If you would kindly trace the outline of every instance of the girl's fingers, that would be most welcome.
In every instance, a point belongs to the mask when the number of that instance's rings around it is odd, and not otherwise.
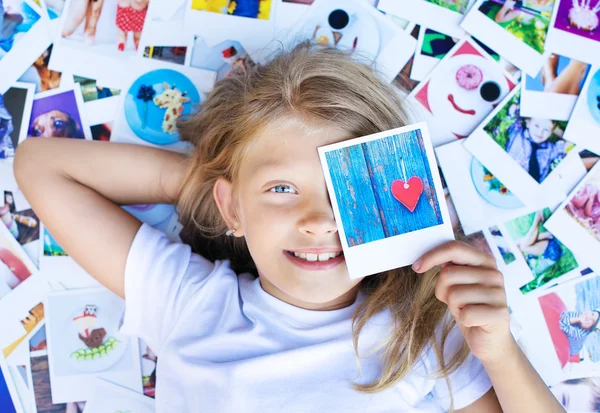
[[[442,301],[447,302],[446,298],[448,290],[451,286],[458,285],[478,284],[486,286],[496,287],[500,287],[504,288],[504,277],[502,273],[496,269],[464,266],[449,264],[440,271],[435,289],[436,294]]]
[[[483,304],[469,304],[460,311],[457,321],[466,327],[476,327],[489,325],[490,321],[494,321],[494,325],[498,321],[503,320],[507,322],[509,321],[509,311],[507,307],[493,307]]]
[[[463,308],[468,305],[477,304],[484,304],[493,307],[506,307],[506,295],[503,287],[493,286],[495,287],[478,284],[470,284],[466,285],[456,285],[449,287],[445,296],[438,296],[436,291],[436,297],[448,305],[448,309],[456,318]]]
[[[443,265],[449,263],[468,266],[477,266],[496,269],[496,259],[492,256],[479,251],[465,243],[460,241],[451,241],[435,248],[421,256],[413,265],[414,272],[422,273],[427,271],[434,267]]]

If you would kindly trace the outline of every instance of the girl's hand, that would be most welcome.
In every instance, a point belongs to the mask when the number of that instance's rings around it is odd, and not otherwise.
[[[495,363],[501,361],[505,350],[515,344],[509,326],[509,314],[504,286],[503,274],[498,270],[493,256],[483,253],[461,241],[451,241],[426,253],[413,264],[413,270],[418,273],[423,273],[437,266],[441,266],[435,290],[436,297],[447,305],[473,354],[483,362]]]

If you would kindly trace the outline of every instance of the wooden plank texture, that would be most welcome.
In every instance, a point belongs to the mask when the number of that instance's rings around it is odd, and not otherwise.
[[[372,141],[363,144],[375,195],[381,215],[385,233],[388,237],[406,233],[440,224],[442,220],[430,170],[419,132],[413,131]],[[392,183],[396,180],[409,180],[413,175],[422,178],[424,189],[414,211],[410,211],[392,196],[391,189]],[[401,159],[403,159],[406,172],[406,178],[403,174]]]
[[[380,239],[385,238],[380,217],[363,151],[360,144],[328,152],[326,156],[338,206],[348,245],[353,246]]]

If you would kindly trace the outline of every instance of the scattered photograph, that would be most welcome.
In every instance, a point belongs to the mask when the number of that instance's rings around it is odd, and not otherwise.
[[[418,86],[410,93],[410,99],[421,112],[430,125],[433,143],[435,147],[469,136],[473,131],[494,108],[514,87],[516,83],[500,64],[471,39],[465,39],[460,42],[444,57]]]
[[[596,154],[600,154],[600,139],[597,138],[600,136],[600,66],[597,65],[592,67],[583,86],[579,97],[576,102],[565,132],[565,138],[575,143],[582,148],[592,151]]]
[[[525,294],[556,280],[560,277],[577,269],[579,265],[572,252],[544,227],[544,224],[551,214],[550,208],[546,208],[515,219],[504,224],[508,233],[523,256],[532,274],[534,279],[521,287],[521,292]]]
[[[585,230],[590,235],[598,242],[600,242],[600,175],[595,168],[594,173],[590,175],[584,185],[578,189],[565,206],[565,212]]]
[[[598,411],[600,406],[600,378],[596,377],[585,377],[566,380],[549,387],[556,398],[568,412],[591,412]]]
[[[35,85],[35,93],[38,93],[60,87],[62,73],[50,70],[48,67],[52,53],[53,45],[50,45],[34,62],[32,66],[27,69],[20,77],[18,81],[36,84]]]
[[[147,413],[151,413],[155,412],[155,403],[153,399],[114,384],[105,380],[97,379],[94,384],[95,392],[91,399],[86,404],[86,413],[124,412]]]
[[[33,1],[21,0],[3,0],[0,4],[0,16],[2,16],[2,25],[0,28],[0,59],[15,47],[41,18],[38,8]]]
[[[520,112],[523,116],[534,117],[545,117],[558,120],[569,120],[578,97],[583,87],[590,65],[579,61],[555,54],[551,54],[544,62],[542,69],[536,77],[525,76],[522,94]]]
[[[91,127],[92,139],[102,141],[110,141],[111,134],[112,132],[113,122],[108,122],[102,124],[92,125]]]
[[[505,30],[536,51],[540,54],[544,52],[544,46],[554,3],[554,0],[485,0],[479,7],[479,11],[485,15]]]
[[[56,257],[57,256],[69,256],[60,246],[48,231],[45,227],[43,230],[43,237],[44,241],[43,246],[43,255],[46,256]]]
[[[222,14],[265,20],[269,20],[271,16],[271,5],[273,0],[192,0],[191,5],[192,10],[205,11]]]
[[[600,32],[599,28],[600,18],[600,2],[592,0],[557,0],[558,8],[556,15],[556,19],[553,27],[562,31],[594,41],[600,42]]]
[[[533,208],[533,205],[544,206],[560,204],[585,173],[585,168],[577,152],[573,150],[575,145],[563,138],[566,122],[543,118],[528,118],[520,115],[520,105],[521,85],[518,85],[489,115],[464,142],[465,148],[470,152],[499,180],[510,189],[521,202]]]
[[[22,247],[34,264],[39,268],[39,248],[40,230],[39,219],[35,213],[31,208],[25,210],[17,211],[15,205],[13,193],[9,191],[0,191],[0,195],[3,192],[4,200],[4,206],[0,207],[0,220],[2,220],[11,233]]]
[[[520,98],[520,93],[516,93],[503,107],[483,128],[488,135],[538,183],[543,182],[565,157],[570,150],[574,148],[574,144],[562,139],[567,122],[541,118],[531,118],[521,117],[519,112]]]
[[[33,101],[34,89],[33,85],[20,82],[16,82],[4,95],[0,94],[0,160],[5,159],[12,160],[19,142],[26,137]]]
[[[3,222],[0,226],[0,297],[5,296],[15,289],[37,271],[36,267],[19,244],[9,229]],[[5,214],[1,220],[8,218],[8,214]]]
[[[414,62],[410,75],[412,79],[420,81],[424,79],[429,72],[436,66],[439,61],[445,57],[456,44],[458,39],[453,37],[424,27],[419,33],[417,52],[414,57]]]
[[[143,53],[143,57],[155,59],[164,61],[176,64],[185,64],[187,50],[187,46],[146,46]]]
[[[38,412],[63,413],[83,413],[86,403],[84,402],[72,402],[56,404],[52,403],[51,388],[48,360],[48,354],[46,345],[45,324],[35,335],[30,338],[29,343],[30,350],[31,380],[34,396],[35,407]]]
[[[496,224],[488,229],[494,240],[495,245],[499,252],[505,265],[508,265],[512,263],[516,260],[516,257],[510,246],[506,241],[502,233]]]
[[[247,73],[247,70],[255,64],[238,41],[226,40],[209,47],[201,36],[195,36],[190,66],[216,72],[218,80],[236,73]]]
[[[96,80],[74,75],[74,82],[80,85],[84,103],[100,99],[116,96],[120,94],[120,90],[115,88],[105,87],[97,85],[97,81]]]
[[[156,370],[157,364],[158,359],[156,355],[144,341],[140,339],[141,360],[142,376],[144,395],[155,399],[156,374]]]
[[[555,363],[559,365],[563,372],[571,376],[591,376],[600,369],[600,338],[598,334],[598,323],[600,316],[600,278],[594,277],[584,281],[570,283],[554,288],[548,293],[538,298],[545,322],[551,338],[555,354]]]
[[[117,329],[124,307],[124,300],[104,288],[94,288],[62,291],[57,291],[47,294],[45,303],[47,347],[52,397],[52,403],[62,403],[87,400],[92,397],[94,390],[93,383],[97,377],[109,379],[120,385],[124,385],[141,393],[142,389],[138,340],[121,335]]]
[[[424,122],[319,148],[319,152],[335,214],[347,264],[352,278],[376,273],[373,269],[384,267],[393,268],[411,264],[417,258],[414,254],[424,248],[443,239],[453,239],[446,203],[440,201],[444,196],[432,146]],[[379,251],[368,260],[360,258],[367,252]],[[388,254],[386,246],[402,252],[401,254]]]
[[[58,137],[82,139],[91,139],[91,133],[85,118],[85,113],[80,109],[83,104],[80,90],[76,89],[63,90],[61,89],[57,89],[37,94],[34,100],[31,115],[28,134],[28,137]]]
[[[0,405],[6,413],[17,413],[17,411],[12,396],[17,397],[16,390],[12,381],[8,367],[1,355],[0,356]]]

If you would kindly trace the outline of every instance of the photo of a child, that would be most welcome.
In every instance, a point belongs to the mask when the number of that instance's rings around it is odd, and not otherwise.
[[[567,248],[544,227],[544,223],[551,215],[550,208],[542,210],[520,217],[505,223],[506,229],[522,254],[532,274],[534,279],[520,288],[522,293],[528,293],[570,272],[578,267],[578,263],[570,250]]]
[[[242,17],[252,18],[264,20],[268,20],[270,17],[272,0],[192,0],[191,8],[194,10],[205,11]]]
[[[550,389],[554,395],[561,403],[565,409],[570,412],[595,412],[600,411],[600,378],[596,377],[589,377],[587,378],[581,378],[566,380],[550,387]]]
[[[600,180],[596,178],[592,178],[580,189],[566,206],[565,210],[571,217],[591,234],[596,240],[600,241]]]
[[[527,118],[519,116],[519,108],[521,91],[519,91],[507,103],[482,129],[504,150],[538,183],[542,183],[564,158],[574,145],[562,138],[567,122],[538,118]]]
[[[564,369],[570,369],[573,373],[577,368],[580,373],[588,375],[591,373],[590,369],[597,369],[593,364],[600,361],[600,337],[598,336],[600,316],[600,301],[598,292],[600,291],[600,280],[597,276],[585,281],[567,285],[550,293],[538,298],[560,365]]]
[[[485,0],[479,8],[479,11],[495,22],[501,27],[516,37],[524,43],[539,53],[543,53],[545,41],[550,21],[554,0],[534,0],[526,2],[521,0]]]
[[[73,0],[66,11],[65,19],[60,35],[66,39],[74,42],[68,45],[90,48],[97,53],[112,55],[118,55],[125,51],[133,52],[138,49],[148,7],[149,0]]]

